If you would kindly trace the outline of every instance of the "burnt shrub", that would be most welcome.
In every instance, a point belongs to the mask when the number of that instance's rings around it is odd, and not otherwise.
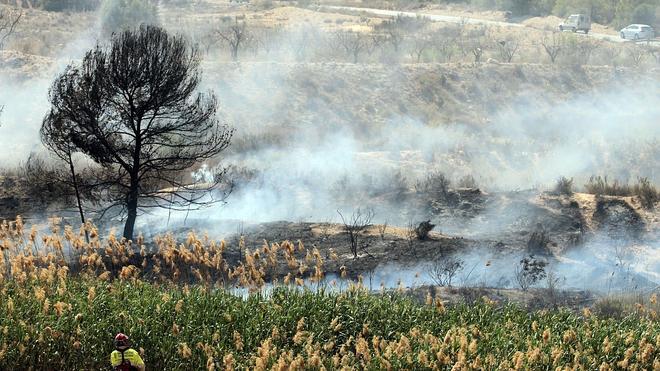
[[[630,196],[632,193],[631,187],[625,183],[621,183],[617,180],[610,182],[607,176],[602,176],[591,176],[589,180],[585,185],[585,190],[589,193],[597,195],[624,196]]]
[[[418,240],[425,240],[428,238],[428,234],[434,229],[436,225],[431,223],[429,219],[428,221],[424,221],[419,224],[415,229],[415,234]]]
[[[428,174],[422,179],[416,181],[414,186],[415,192],[422,194],[426,194],[436,196],[441,196],[446,197],[448,193],[451,182],[447,176],[444,173],[435,171]]]
[[[547,262],[542,260],[537,259],[532,255],[531,255],[520,260],[519,265],[515,269],[515,273],[514,278],[522,291],[527,291],[532,286],[547,276],[546,270]]]
[[[52,163],[40,156],[32,153],[20,168],[20,180],[21,186],[25,193],[35,200],[43,204],[57,201],[66,204],[72,203],[73,189],[63,180],[68,178],[67,169],[57,164]]]
[[[610,182],[607,177],[597,176],[592,176],[585,185],[585,189],[589,193],[597,195],[620,196],[637,196],[642,206],[647,209],[653,209],[655,204],[660,200],[660,193],[647,177],[642,177],[638,178],[637,183],[632,185],[615,180]]]
[[[554,188],[553,193],[559,195],[565,195],[569,196],[573,194],[573,178],[569,179],[565,177],[561,176],[557,181]]]
[[[660,201],[660,192],[650,182],[648,178],[639,178],[637,184],[633,186],[633,191],[636,196],[638,196],[643,207],[647,209],[653,209],[656,202]]]

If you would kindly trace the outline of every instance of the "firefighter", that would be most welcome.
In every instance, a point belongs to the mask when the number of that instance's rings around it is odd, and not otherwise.
[[[110,360],[114,371],[145,371],[145,365],[138,352],[130,347],[130,342],[128,336],[122,333],[118,333],[114,339],[115,350],[111,353]]]

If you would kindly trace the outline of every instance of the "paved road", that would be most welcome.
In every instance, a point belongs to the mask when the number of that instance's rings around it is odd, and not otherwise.
[[[319,7],[320,9],[333,10],[340,10],[356,12],[363,12],[379,16],[390,17],[395,17],[399,15],[409,17],[413,17],[422,16],[432,21],[438,22],[455,23],[461,23],[487,25],[516,28],[523,28],[528,26],[517,23],[506,22],[489,20],[477,18],[470,18],[454,16],[401,11],[370,8],[366,8],[339,6],[324,6]],[[622,43],[630,40],[624,40],[617,36],[597,33],[589,33],[588,35],[580,34],[578,35],[604,40]],[[653,42],[655,43],[660,42],[657,38]]]

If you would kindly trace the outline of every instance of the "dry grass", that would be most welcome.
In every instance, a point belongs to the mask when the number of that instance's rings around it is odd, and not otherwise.
[[[85,35],[88,30],[91,30],[96,20],[96,15],[92,13],[77,13],[49,12],[36,9],[24,9],[22,18],[16,30],[16,32],[6,47],[6,49],[18,51],[27,54],[45,56],[50,56],[59,55],[67,44],[78,40]],[[0,4],[0,8],[7,6]]]
[[[308,250],[302,242],[292,243],[288,241],[270,244],[265,241],[262,248],[251,250],[240,241],[238,248],[240,257],[235,264],[230,264],[226,258],[226,245],[224,241],[213,241],[205,236],[198,236],[193,232],[189,233],[185,242],[181,243],[171,234],[156,237],[152,243],[146,243],[143,237],[138,237],[134,242],[117,239],[113,232],[105,239],[101,239],[95,226],[88,224],[75,231],[71,226],[62,226],[60,217],[50,219],[49,232],[40,233],[37,226],[33,226],[27,231],[20,217],[13,221],[0,223],[0,238],[3,257],[0,267],[0,276],[19,282],[35,279],[41,271],[52,265],[83,276],[137,280],[143,278],[156,282],[174,284],[184,282],[200,284],[209,287],[241,287],[254,291],[262,289],[268,281],[281,279],[286,284],[302,284],[304,278],[319,283],[324,277],[324,259],[317,248]],[[85,241],[86,231],[91,241]],[[337,259],[336,254],[330,254],[332,259]]]
[[[602,317],[620,319],[631,313],[637,313],[640,315],[649,315],[654,316],[653,313],[660,313],[660,302],[658,302],[658,294],[660,287],[649,293],[625,293],[611,294],[601,298],[593,305],[594,311]]]

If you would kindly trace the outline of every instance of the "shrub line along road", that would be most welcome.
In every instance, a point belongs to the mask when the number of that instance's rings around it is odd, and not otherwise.
[[[319,10],[323,9],[332,10],[340,10],[356,12],[362,12],[374,15],[388,17],[396,17],[399,15],[407,17],[416,17],[420,16],[436,22],[478,24],[505,27],[520,28],[529,27],[522,24],[516,23],[497,21],[475,18],[433,14],[411,12],[370,8],[322,5],[318,7]],[[620,43],[631,40],[625,40],[616,35],[610,35],[590,32],[588,35],[580,34],[583,36]],[[656,38],[651,41],[655,43],[660,42],[660,39]]]

